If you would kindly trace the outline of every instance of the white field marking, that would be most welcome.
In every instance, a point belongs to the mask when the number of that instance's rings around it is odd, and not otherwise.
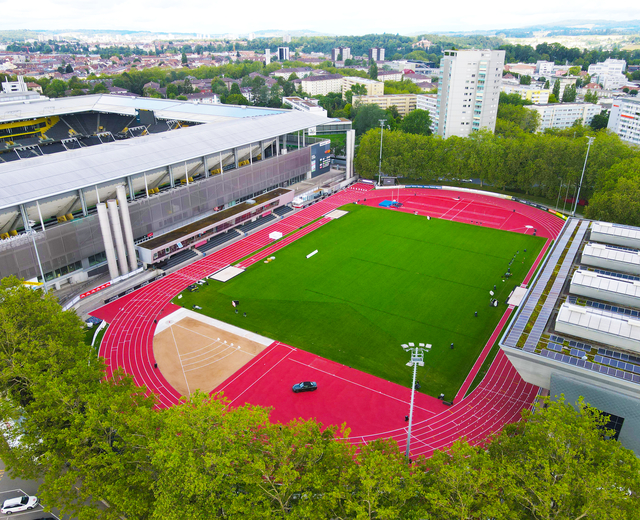
[[[392,396],[380,391],[376,390],[364,385],[357,383],[345,378],[320,369],[311,365],[295,360],[291,360],[294,362],[326,374],[349,383],[360,387],[370,391],[400,402],[409,405],[409,402],[399,398]],[[436,412],[434,412],[414,404],[414,407],[431,414],[436,416]]]
[[[272,370],[289,356],[294,350],[291,350],[282,358],[259,377],[251,384],[247,387],[228,404],[230,404],[234,402],[241,397],[241,396],[255,385]]]
[[[187,388],[188,393],[190,396],[190,390],[183,364],[181,363],[181,368],[183,372],[183,377],[184,377]],[[180,355],[178,347],[172,328],[170,328],[171,332],[174,342],[175,348],[180,360]]]

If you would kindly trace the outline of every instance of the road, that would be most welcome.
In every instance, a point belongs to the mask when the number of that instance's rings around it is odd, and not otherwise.
[[[4,462],[0,461],[0,504],[8,499],[26,495],[33,495],[38,496],[38,490],[41,482],[32,480],[15,479],[11,479],[5,469]],[[72,520],[68,517],[59,516],[57,511],[54,507],[54,512],[45,512],[40,503],[33,511],[16,512],[9,515],[13,519],[22,520],[51,519]]]

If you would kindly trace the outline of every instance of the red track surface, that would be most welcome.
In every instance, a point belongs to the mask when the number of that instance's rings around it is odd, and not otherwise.
[[[241,265],[246,267],[268,256],[281,247],[326,223],[328,219],[321,219],[297,233],[251,256],[253,252],[270,244],[269,233],[279,231],[285,235],[319,218],[339,206],[354,201],[376,206],[381,200],[393,198],[403,203],[401,210],[441,218],[519,232],[530,232],[536,227],[538,236],[555,239],[564,222],[551,214],[526,205],[485,195],[445,190],[409,189],[371,191],[371,185],[356,184],[196,262],[92,313],[110,322],[99,352],[106,360],[109,374],[118,367],[131,374],[138,385],[143,385],[156,395],[160,406],[171,406],[178,402],[180,394],[169,385],[154,365],[152,345],[156,319],[173,311],[171,299],[191,283],[247,256]],[[270,347],[216,389],[222,390],[235,406],[249,403],[273,407],[272,420],[285,422],[298,417],[315,418],[324,424],[346,424],[351,430],[351,441],[359,443],[382,437],[395,438],[402,447],[407,436],[404,416],[408,411],[411,390],[294,348],[275,342]],[[499,353],[481,384],[466,398],[447,408],[439,400],[417,393],[411,454],[430,454],[434,449],[443,448],[464,435],[472,442],[479,442],[505,424],[519,419],[522,408],[530,406],[538,389],[524,383],[505,356]],[[315,379],[320,387],[317,392],[298,395],[291,392],[290,385],[301,379]],[[506,314],[493,336],[497,337],[508,316]],[[476,374],[473,370],[464,385],[468,387]],[[474,369],[478,370],[483,361],[479,359]],[[489,342],[481,358],[488,353]]]

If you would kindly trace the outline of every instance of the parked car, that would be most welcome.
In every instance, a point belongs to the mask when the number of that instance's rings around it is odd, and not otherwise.
[[[316,382],[313,382],[307,381],[305,382],[301,382],[297,384],[293,385],[292,389],[294,393],[297,393],[310,391],[314,391],[318,388]]]
[[[9,515],[15,512],[19,512],[33,509],[37,506],[39,501],[37,497],[33,496],[22,496],[5,500],[0,510],[0,514],[1,513]]]

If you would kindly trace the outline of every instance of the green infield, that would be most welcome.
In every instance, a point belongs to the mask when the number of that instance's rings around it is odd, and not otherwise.
[[[545,239],[531,236],[357,205],[342,207],[350,213],[327,224],[276,253],[275,260],[267,264],[260,262],[227,283],[213,282],[195,292],[185,292],[173,302],[190,309],[194,304],[202,307],[201,313],[403,385],[410,386],[412,373],[406,364],[410,359],[400,345],[408,342],[433,344],[432,350],[425,357],[425,367],[418,371],[421,391],[436,396],[443,392],[446,399],[452,399],[467,375],[505,310],[505,300],[516,285],[520,284],[543,246]],[[500,305],[496,308],[489,305],[494,284]],[[231,303],[233,299],[240,302],[237,315]],[[509,268],[512,274],[509,279],[504,276]],[[318,253],[307,259],[315,249]]]

